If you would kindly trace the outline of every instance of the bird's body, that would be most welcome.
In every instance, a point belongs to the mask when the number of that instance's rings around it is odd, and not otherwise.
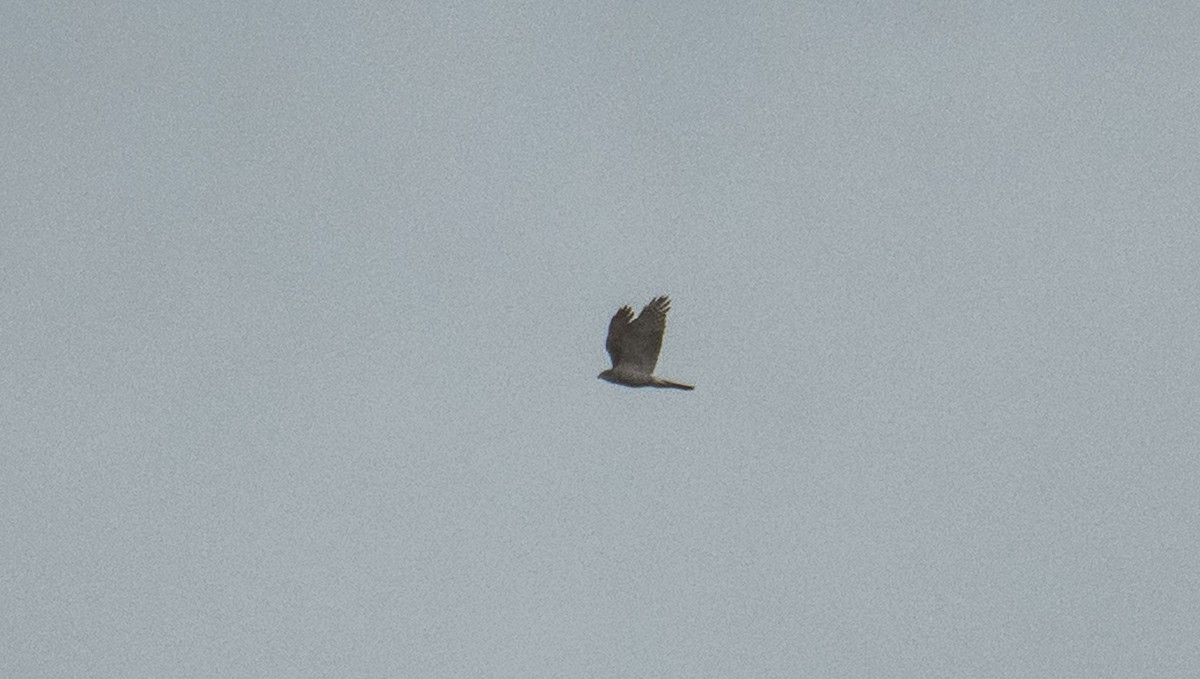
[[[635,319],[631,307],[625,306],[618,310],[610,322],[606,344],[606,348],[612,360],[613,367],[598,374],[599,378],[617,384],[633,387],[653,387],[692,390],[694,386],[663,379],[653,374],[661,348],[666,322],[666,315],[670,308],[669,297],[661,296],[651,301]]]
[[[647,386],[665,388],[675,388],[685,390],[694,390],[694,385],[678,383],[663,379],[653,375],[648,374],[610,369],[602,372],[598,377],[607,381],[625,386],[636,387],[643,387]]]

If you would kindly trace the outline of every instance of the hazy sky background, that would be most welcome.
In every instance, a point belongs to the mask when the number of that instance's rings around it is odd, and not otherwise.
[[[0,15],[0,675],[8,677],[415,677],[432,676],[1197,677],[1200,667],[1200,11],[1194,3],[585,2],[217,3],[7,3]],[[625,389],[597,380],[609,315],[661,293],[674,298],[660,374],[698,385],[693,393]]]

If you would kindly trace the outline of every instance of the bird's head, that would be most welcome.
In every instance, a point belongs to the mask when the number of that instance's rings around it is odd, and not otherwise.
[[[600,373],[597,377],[600,379],[611,382],[616,382],[614,370],[610,369],[606,369]]]

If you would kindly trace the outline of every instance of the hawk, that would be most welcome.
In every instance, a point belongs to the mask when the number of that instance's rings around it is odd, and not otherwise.
[[[612,360],[612,368],[599,373],[598,378],[617,384],[633,387],[653,387],[692,390],[694,386],[661,379],[653,374],[661,348],[666,324],[666,315],[670,308],[670,299],[666,296],[659,296],[646,305],[635,320],[631,307],[625,305],[617,311],[610,322],[606,344],[606,348]]]

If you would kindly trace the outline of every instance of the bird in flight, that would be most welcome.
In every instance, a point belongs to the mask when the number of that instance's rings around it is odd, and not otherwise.
[[[666,316],[670,308],[670,299],[666,296],[659,296],[646,305],[635,320],[632,308],[624,306],[617,311],[610,322],[606,344],[606,348],[612,360],[612,368],[599,373],[598,378],[617,384],[633,387],[653,387],[692,390],[694,386],[662,379],[653,374],[661,348],[666,324]]]

